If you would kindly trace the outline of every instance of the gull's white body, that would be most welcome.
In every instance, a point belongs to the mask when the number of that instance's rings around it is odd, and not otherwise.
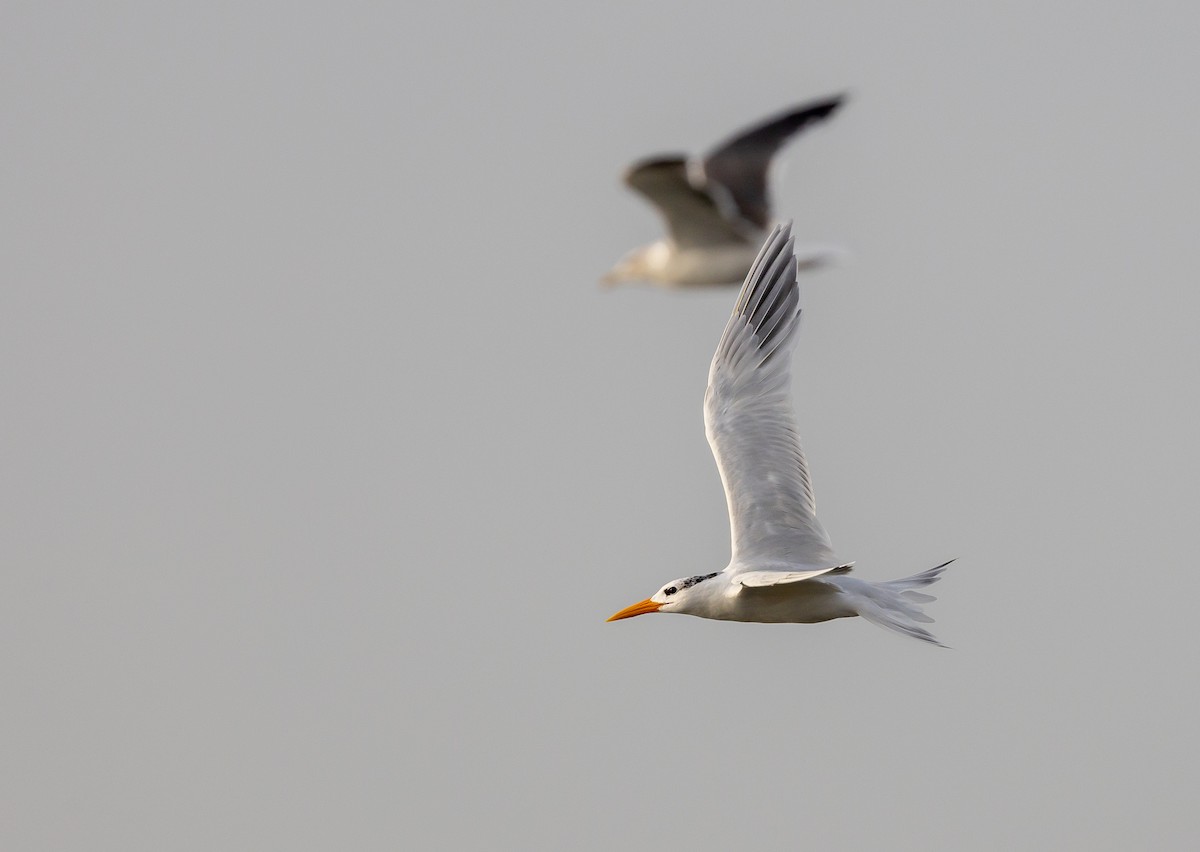
[[[659,286],[687,288],[734,284],[744,279],[772,223],[767,174],[774,154],[793,135],[833,114],[844,100],[838,96],[800,106],[739,133],[702,158],[692,159],[677,155],[651,158],[633,165],[625,175],[625,183],[652,203],[662,215],[670,236],[629,253],[602,279],[607,285],[640,280]],[[835,249],[815,247],[802,252],[798,262],[801,269],[816,268],[832,261],[845,252]]]
[[[706,432],[724,484],[731,525],[732,559],[720,573],[673,580],[648,599],[617,613],[611,620],[657,611],[683,613],[717,620],[813,623],[856,615],[916,638],[940,644],[921,624],[931,622],[918,605],[934,599],[918,590],[937,581],[946,564],[905,579],[873,583],[849,575],[852,564],[838,558],[816,513],[813,491],[794,419],[791,395],[791,356],[797,336],[800,314],[793,242],[789,225],[775,227],[749,272],[711,365],[704,409]]]
[[[662,239],[633,252],[606,277],[605,283],[614,284],[623,281],[638,280],[669,288],[692,288],[725,285],[743,279],[756,258],[761,244],[766,235],[765,230],[756,241],[751,242],[681,247],[670,239]],[[797,267],[802,270],[815,269],[828,264],[845,254],[842,250],[832,247],[811,247],[797,253]]]

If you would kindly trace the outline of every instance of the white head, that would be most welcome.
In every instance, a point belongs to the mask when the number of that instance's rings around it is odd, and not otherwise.
[[[608,286],[637,281],[656,281],[661,279],[670,254],[670,248],[665,241],[659,241],[632,251],[619,261],[601,280],[602,285]]]
[[[666,584],[648,599],[632,605],[616,613],[607,620],[613,621],[653,612],[674,612],[687,613],[692,612],[700,601],[708,597],[711,587],[706,586],[702,589],[696,588],[707,580],[717,577],[718,572],[706,575],[696,575],[671,581]]]

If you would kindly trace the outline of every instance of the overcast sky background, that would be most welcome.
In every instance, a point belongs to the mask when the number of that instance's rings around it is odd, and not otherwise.
[[[1197,447],[1200,10],[1188,3],[763,3],[295,4],[7,3],[0,15],[0,591],[0,846],[10,850],[284,850],[458,848],[1187,849],[1197,843]],[[774,196],[802,240],[847,246],[851,261],[805,278],[794,392],[822,518],[838,550],[868,580],[906,576],[957,556],[929,609],[948,652],[884,632],[858,618],[821,625],[745,625],[657,615],[606,625],[604,618],[678,576],[721,570],[729,558],[725,503],[700,420],[707,367],[736,292],[601,291],[595,280],[625,252],[661,233],[653,212],[618,184],[626,162],[653,153],[702,150],[742,125],[797,102],[845,90],[853,96],[839,116],[785,150]]]

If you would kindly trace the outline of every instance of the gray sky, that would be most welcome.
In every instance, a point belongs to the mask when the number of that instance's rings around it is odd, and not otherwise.
[[[8,4],[0,17],[0,218],[0,677],[0,844],[6,849],[732,848],[827,849],[1189,848],[1197,842],[1196,517],[1200,143],[1198,10],[1186,3],[747,3],[706,11],[690,3],[477,5],[275,4]],[[802,239],[847,246],[853,261],[803,280],[804,328],[795,364],[798,414],[825,527],[866,579],[892,579],[958,556],[930,609],[948,652],[890,635],[858,619],[819,625],[748,625],[659,616],[606,625],[605,617],[680,575],[721,570],[729,556],[724,502],[699,413],[708,364],[735,293],[602,292],[594,282],[624,251],[659,235],[655,215],[616,180],[627,161],[654,152],[703,149],[739,126],[792,103],[848,88],[853,99],[837,118],[786,150],[774,194]]]

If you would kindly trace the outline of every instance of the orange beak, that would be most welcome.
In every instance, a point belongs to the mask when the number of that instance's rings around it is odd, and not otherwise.
[[[647,599],[634,604],[616,613],[607,620],[609,622],[648,613],[657,612],[663,605]]]

